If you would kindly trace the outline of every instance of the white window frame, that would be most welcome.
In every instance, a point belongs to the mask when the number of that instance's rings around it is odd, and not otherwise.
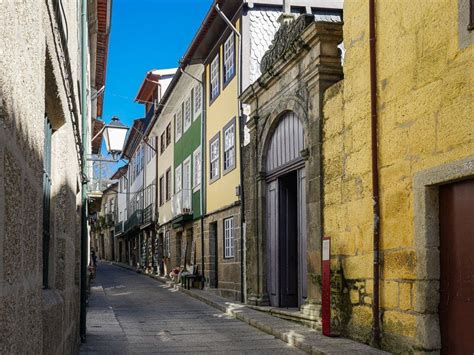
[[[180,109],[178,110],[174,116],[175,118],[175,142],[176,142],[181,138],[183,131],[183,124],[182,109],[180,104]]]
[[[182,189],[186,191],[187,189],[187,191],[191,190],[192,186],[192,167],[191,156],[189,156],[183,161],[182,166]],[[188,186],[185,186],[185,174],[188,174]]]
[[[220,132],[218,132],[211,140],[209,144],[209,163],[210,161],[209,178],[211,183],[219,179],[220,177]],[[215,175],[213,175],[213,167],[215,163],[217,166],[217,171]],[[213,149],[216,145],[217,147],[217,154],[213,156]]]
[[[166,230],[164,235],[163,250],[164,257],[169,258],[170,258],[170,230]]]
[[[180,163],[175,169],[175,194],[176,194],[182,190],[182,166]]]
[[[191,94],[185,99],[184,106],[184,117],[183,130],[183,134],[188,130],[191,125],[192,121],[192,114],[193,114]]]
[[[224,229],[223,227],[224,233],[224,259],[236,257],[235,256],[235,251],[234,228],[234,217],[228,217],[230,218],[225,218],[223,221]]]
[[[224,84],[228,83],[233,77],[235,73],[235,44],[234,33],[231,33],[227,39],[224,44]]]
[[[211,63],[210,70],[210,90],[211,88],[210,97],[211,101],[215,99],[220,93],[220,59],[219,52],[212,61]]]
[[[196,120],[199,115],[201,115],[202,105],[202,89],[200,84],[198,84],[194,87],[193,91],[193,95],[194,101],[193,107],[194,115],[193,120]]]
[[[223,168],[224,174],[234,169],[236,165],[236,147],[235,143],[236,139],[236,121],[234,117],[229,123],[224,126],[223,133],[223,142],[224,146],[223,153]],[[229,156],[229,152],[232,154]],[[228,131],[230,133],[228,136]],[[228,144],[232,143],[232,145]]]
[[[200,189],[202,172],[201,166],[202,167],[201,146],[199,146],[193,153],[193,190],[196,191]]]

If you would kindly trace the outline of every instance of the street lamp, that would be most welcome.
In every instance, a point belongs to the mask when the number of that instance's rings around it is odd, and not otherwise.
[[[106,149],[108,153],[112,155],[112,160],[107,160],[100,157],[98,158],[88,158],[89,161],[112,162],[117,162],[120,155],[122,153],[126,138],[127,133],[129,128],[122,123],[117,116],[113,116],[109,124],[104,125],[98,133],[92,138],[92,142],[100,136],[105,139]]]
[[[103,136],[105,140],[106,146],[107,151],[111,154],[114,159],[122,152],[125,142],[126,135],[128,131],[128,127],[119,121],[118,117],[114,116],[109,124],[104,126],[104,132]]]

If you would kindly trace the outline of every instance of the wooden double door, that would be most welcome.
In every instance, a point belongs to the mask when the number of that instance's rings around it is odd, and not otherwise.
[[[305,168],[300,168],[273,179],[267,183],[267,209],[266,213],[267,225],[266,245],[267,249],[267,286],[271,305],[275,307],[300,307],[306,299],[307,275],[306,244],[306,207]]]

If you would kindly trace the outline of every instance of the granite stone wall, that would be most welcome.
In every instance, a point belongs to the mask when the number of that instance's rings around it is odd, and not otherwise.
[[[212,280],[217,281],[217,292],[222,296],[233,300],[240,301],[241,297],[241,251],[240,204],[235,204],[205,217],[204,220],[204,242],[205,276],[210,278],[208,283],[211,288],[213,285]],[[224,219],[234,217],[234,228],[233,232],[234,240],[234,257],[224,258]],[[211,236],[210,225],[212,224],[217,227],[217,233]],[[210,260],[217,263],[217,276],[215,273],[215,268],[211,268]],[[217,242],[217,249],[214,247]]]
[[[0,7],[0,249],[0,354],[34,353],[39,354],[76,354],[79,342],[80,193],[79,167],[62,73],[64,65],[54,37],[55,19],[51,12],[53,1],[1,1]],[[48,288],[43,290],[43,178],[44,120],[47,114],[53,127],[52,143],[51,208]],[[78,58],[77,31],[72,30],[78,28],[76,2],[68,2],[65,11],[69,26],[68,42],[74,84],[78,79]]]
[[[440,271],[437,191],[439,185],[474,176],[473,112],[474,42],[470,41],[474,33],[467,30],[467,1],[448,0],[431,2],[377,2],[376,21],[377,90],[378,102],[378,156],[380,188],[380,256],[381,260],[380,307],[383,349],[395,352],[438,352],[441,346],[438,312]],[[331,262],[337,297],[332,311],[341,334],[366,342],[371,341],[373,282],[373,210],[371,169],[369,46],[369,9],[366,1],[345,1],[344,6],[344,44],[346,51],[344,66],[344,80],[327,90],[324,103],[324,126],[323,139],[324,163],[324,210],[325,232],[332,239]]]

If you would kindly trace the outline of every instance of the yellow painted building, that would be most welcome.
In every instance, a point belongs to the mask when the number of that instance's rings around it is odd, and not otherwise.
[[[224,43],[218,43],[218,49],[212,58],[217,58],[219,62],[219,92],[216,96],[211,98],[212,94],[211,75],[211,67],[212,61],[205,66],[206,83],[207,91],[206,109],[207,113],[206,118],[206,135],[208,142],[206,158],[207,175],[206,184],[207,197],[206,200],[206,209],[207,213],[212,213],[220,209],[230,206],[239,201],[239,197],[234,193],[240,184],[240,156],[238,149],[240,138],[238,126],[238,117],[239,113],[238,104],[238,84],[239,76],[238,67],[239,49],[237,43],[238,39],[232,32],[228,33],[228,39],[233,37],[235,52],[234,56],[235,60],[234,67],[235,73],[231,75],[229,80],[225,81],[225,74],[223,73],[224,63]],[[225,136],[224,127],[233,121],[234,125],[234,153],[235,161],[228,170],[226,168],[224,158],[223,150],[225,143]],[[211,176],[210,163],[211,165],[211,154],[210,143],[215,136],[220,136],[221,153],[219,155],[219,172],[216,177]],[[241,28],[237,19],[236,24],[237,31]]]
[[[239,95],[240,66],[239,37],[231,27],[223,23],[226,26],[221,29],[221,36],[212,39],[212,49],[208,53],[208,58],[204,63],[204,72],[206,96],[205,105],[206,110],[205,117],[204,151],[205,181],[204,248],[209,251],[205,258],[209,260],[208,275],[211,286],[218,288],[221,295],[237,300],[242,300],[241,246],[240,219],[241,211],[240,196],[238,192],[240,188],[240,152],[239,115],[240,107],[238,99]],[[241,30],[239,13],[227,13],[239,34]]]
[[[448,272],[442,261],[447,249],[439,247],[443,237],[439,227],[445,217],[439,190],[460,180],[468,182],[474,178],[474,34],[469,28],[469,0],[402,1],[378,0],[375,9],[378,130],[378,174],[380,182],[380,225],[381,229],[380,252],[380,297],[381,343],[383,348],[395,352],[448,349],[456,335],[449,332],[446,318],[441,312],[440,301],[447,292],[440,275]],[[367,1],[351,0],[344,3],[344,44],[345,48],[344,79],[326,92],[324,107],[324,233],[331,238],[331,262],[334,298],[332,308],[332,322],[343,334],[367,342],[371,341],[373,289],[373,230],[374,222],[372,197],[369,50],[369,7]],[[450,319],[451,328],[458,322]]]

